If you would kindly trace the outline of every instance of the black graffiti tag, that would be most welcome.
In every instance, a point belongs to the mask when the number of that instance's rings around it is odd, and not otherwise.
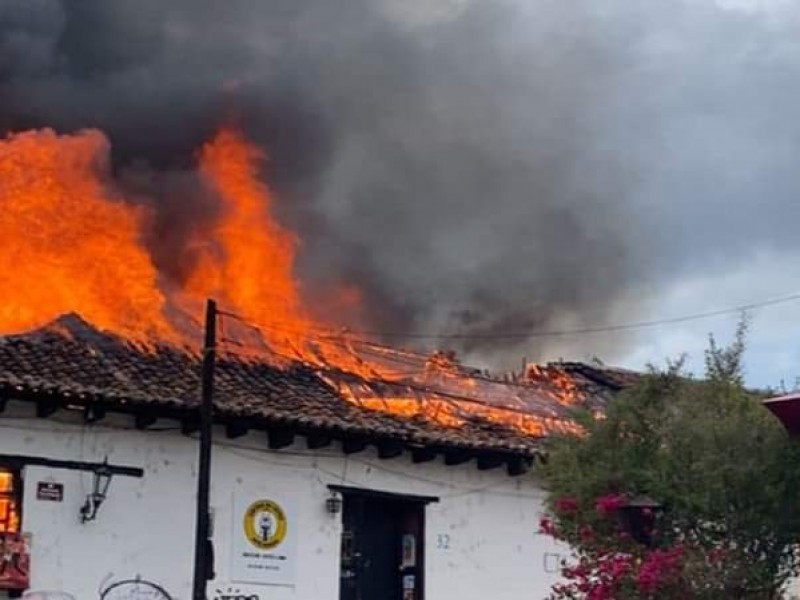
[[[118,581],[111,584],[102,591],[100,596],[100,600],[173,600],[166,590],[157,584],[138,578],[135,579]]]
[[[241,592],[241,590],[235,587],[229,587],[224,590],[218,588],[212,600],[260,600],[259,594],[246,594]]]

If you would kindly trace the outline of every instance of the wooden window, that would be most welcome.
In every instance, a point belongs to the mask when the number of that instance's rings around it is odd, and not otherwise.
[[[19,501],[20,493],[20,480],[18,474],[13,471],[0,467],[0,533],[18,533],[20,525],[20,505]]]

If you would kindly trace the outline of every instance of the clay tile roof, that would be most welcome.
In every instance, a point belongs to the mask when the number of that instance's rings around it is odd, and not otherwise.
[[[75,316],[67,316],[44,328],[30,333],[0,337],[0,397],[45,400],[82,406],[102,405],[105,409],[130,411],[149,410],[168,416],[192,416],[198,402],[200,386],[200,362],[198,357],[164,347],[145,349],[99,332]],[[508,427],[473,418],[458,427],[446,427],[419,417],[407,418],[364,408],[347,401],[308,367],[300,365],[282,369],[263,362],[223,357],[218,360],[215,379],[215,413],[218,420],[247,419],[259,425],[296,427],[302,432],[326,433],[335,437],[362,436],[370,440],[394,441],[415,447],[454,448],[528,456],[537,454],[540,440]]]

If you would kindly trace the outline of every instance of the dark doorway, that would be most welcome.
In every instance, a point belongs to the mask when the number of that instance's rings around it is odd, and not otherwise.
[[[338,488],[343,494],[343,526],[341,555],[340,600],[424,600],[424,546],[424,516],[425,504],[436,499],[402,496],[349,488]]]

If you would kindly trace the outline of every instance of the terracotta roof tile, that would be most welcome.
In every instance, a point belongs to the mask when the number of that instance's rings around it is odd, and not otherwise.
[[[121,340],[100,333],[73,317],[59,319],[58,326],[0,338],[0,393],[6,397],[47,394],[56,398],[74,398],[83,404],[102,403],[111,406],[178,410],[188,414],[197,406],[200,388],[200,362],[198,357],[163,347],[145,351]],[[300,365],[282,369],[263,362],[250,361],[223,356],[218,360],[215,378],[215,410],[218,418],[246,418],[265,423],[305,427],[323,432],[339,432],[424,446],[453,447],[482,451],[496,451],[532,456],[538,451],[539,440],[507,427],[472,418],[458,428],[449,428],[421,418],[405,418],[365,408],[344,400],[310,368]]]

